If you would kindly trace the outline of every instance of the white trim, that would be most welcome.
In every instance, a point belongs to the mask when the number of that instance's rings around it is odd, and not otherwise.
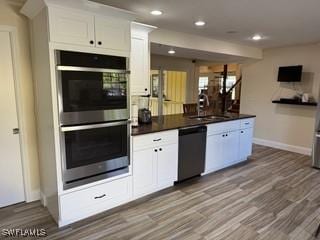
[[[283,150],[289,151],[306,155],[311,155],[312,149],[310,148],[303,147],[299,146],[291,145],[279,142],[262,139],[258,138],[254,138],[253,141],[253,143],[266,146],[275,148]]]
[[[30,182],[30,160],[27,153],[28,151],[25,136],[25,125],[23,117],[22,103],[21,94],[21,82],[19,70],[20,68],[20,62],[18,56],[19,49],[17,39],[17,31],[15,27],[10,26],[0,25],[0,31],[4,31],[9,33],[10,35],[12,51],[13,64],[15,93],[17,113],[18,123],[20,131],[19,135],[21,156],[23,180],[24,188],[25,201],[28,202],[34,201],[40,199],[40,195],[39,190],[33,191]]]
[[[46,207],[47,207],[47,198],[43,192],[40,192],[40,200],[43,206]]]

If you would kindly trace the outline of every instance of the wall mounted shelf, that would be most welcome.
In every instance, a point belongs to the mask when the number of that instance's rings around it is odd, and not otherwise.
[[[317,103],[315,102],[286,102],[278,100],[273,100],[272,103],[279,104],[295,105],[310,106],[317,106]]]

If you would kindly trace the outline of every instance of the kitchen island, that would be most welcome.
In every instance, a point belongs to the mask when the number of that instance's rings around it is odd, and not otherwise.
[[[178,129],[193,126],[197,126],[215,123],[218,123],[243,119],[252,118],[256,117],[255,115],[239,114],[233,114],[229,113],[229,114],[220,115],[216,115],[212,114],[202,115],[200,119],[196,118],[195,114],[191,115],[179,114],[170,115],[166,115],[159,117],[152,117],[152,123],[148,124],[141,124],[137,127],[133,127],[131,135],[134,136],[164,131],[169,130]],[[210,119],[213,115],[217,118]]]
[[[242,114],[207,115],[199,117],[190,115],[177,114],[158,117],[154,117],[152,123],[148,124],[142,124],[132,129],[132,158],[131,158],[133,185],[133,199],[141,197],[173,185],[178,180],[179,158],[179,151],[183,151],[179,147],[179,130],[196,126],[207,126],[205,146],[205,166],[202,175],[208,174],[239,163],[246,161],[251,154],[252,150],[252,146],[253,132],[255,116]],[[194,166],[195,166],[199,160],[196,156]],[[192,167],[193,163],[188,165]]]

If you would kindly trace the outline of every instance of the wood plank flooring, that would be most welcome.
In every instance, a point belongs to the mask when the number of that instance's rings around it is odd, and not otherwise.
[[[103,213],[63,228],[58,229],[46,209],[41,206],[39,202],[19,204],[5,208],[0,209],[0,230],[6,228],[45,228],[48,235],[45,239],[64,239],[68,240],[97,239],[149,239],[153,240],[162,239],[172,239],[195,240],[199,239],[262,240],[308,240],[315,239],[313,235],[320,221],[320,171],[310,167],[310,157],[303,155],[256,145],[255,144],[253,156],[246,163],[196,179],[190,181],[109,211]]]

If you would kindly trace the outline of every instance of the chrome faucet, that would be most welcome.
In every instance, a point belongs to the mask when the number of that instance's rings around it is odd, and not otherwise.
[[[201,106],[201,102],[204,102],[202,103],[206,102],[207,107],[210,105],[208,96],[202,92],[202,93],[199,94],[198,99],[198,110],[197,108],[198,112],[198,116],[200,116],[201,109],[200,104]]]

